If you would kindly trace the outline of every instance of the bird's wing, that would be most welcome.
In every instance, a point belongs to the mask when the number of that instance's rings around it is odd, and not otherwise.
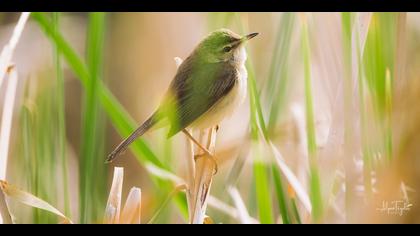
[[[174,95],[173,103],[174,107],[173,109],[174,113],[171,120],[171,127],[168,136],[172,136],[178,132],[185,128],[207,111],[222,98],[229,93],[234,86],[237,80],[237,71],[233,66],[228,63],[209,63],[197,65],[192,64],[190,60],[186,60],[180,67],[170,87],[170,90]]]

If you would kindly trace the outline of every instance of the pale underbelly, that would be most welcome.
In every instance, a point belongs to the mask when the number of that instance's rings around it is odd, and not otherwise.
[[[224,97],[214,105],[205,113],[190,125],[192,128],[199,129],[207,129],[219,124],[224,118],[231,116],[234,111],[239,105],[243,103],[246,97],[247,87],[247,73],[245,68],[241,68],[240,75],[237,81],[231,91]]]

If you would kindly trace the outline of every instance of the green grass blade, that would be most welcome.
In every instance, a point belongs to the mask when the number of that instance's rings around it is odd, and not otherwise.
[[[262,131],[261,132],[266,140],[268,137],[268,133],[265,122],[260,98],[260,94],[257,88],[256,78],[252,61],[251,56],[248,56],[246,63],[246,67],[248,74],[248,90],[250,97],[251,127],[251,132],[253,139],[258,139],[258,131]],[[235,17],[237,23],[240,29],[240,34],[244,34],[245,30],[237,12],[231,17]]]
[[[246,63],[246,67],[248,72],[248,84],[250,96],[251,116],[256,116],[251,119],[252,125],[251,123],[251,127],[258,127],[261,132],[262,132],[263,136],[267,141],[268,137],[268,132],[266,127],[261,104],[260,96],[257,89],[257,85],[255,77],[255,73],[252,64],[252,63],[249,58]],[[254,132],[253,137],[257,137],[258,135]],[[254,129],[253,132],[257,131],[258,130]]]
[[[302,43],[304,66],[305,101],[306,115],[307,139],[307,145],[309,157],[310,167],[310,194],[312,206],[312,216],[314,221],[317,222],[319,221],[322,215],[322,209],[323,211],[321,192],[319,175],[317,165],[317,149],[316,145],[315,124],[314,118],[311,79],[310,51],[309,47],[308,34],[306,19],[304,19],[302,31]]]
[[[372,164],[371,165],[372,159],[372,154],[368,142],[368,134],[366,112],[366,108],[365,99],[366,101],[364,83],[365,83],[364,76],[364,68],[362,60],[359,36],[360,38],[360,30],[358,27],[356,31],[356,54],[358,66],[358,79],[359,99],[360,121],[360,127],[361,141],[363,157],[363,175],[365,192],[366,198],[370,199],[372,195],[372,180],[371,176]]]
[[[296,201],[293,197],[291,200],[291,207],[293,211],[294,215],[294,220],[295,218],[296,223],[301,224],[302,224],[301,218],[297,207]]]
[[[39,25],[46,34],[54,43],[65,58],[71,68],[76,75],[82,83],[85,88],[89,79],[89,72],[86,66],[82,60],[66,41],[60,33],[55,31],[51,23],[44,13],[40,12],[35,12],[31,14],[32,18],[36,20]]]
[[[284,224],[289,224],[291,223],[289,213],[288,214],[287,202],[288,198],[284,191],[283,183],[282,182],[281,175],[278,169],[275,165],[272,165],[272,169],[274,184],[275,189],[277,198],[278,200],[278,205],[282,220]]]
[[[277,31],[276,42],[273,57],[271,63],[269,77],[267,85],[265,89],[268,103],[271,104],[270,108],[268,124],[267,128],[271,136],[275,130],[276,123],[288,97],[288,90],[290,82],[288,72],[289,74],[289,57],[291,45],[291,41],[294,24],[294,13],[283,13],[280,21],[279,28]]]
[[[270,185],[268,178],[267,173],[270,173],[267,170],[267,166],[264,162],[261,156],[261,150],[259,150],[258,144],[254,144],[254,149],[253,147],[254,155],[254,170],[255,182],[256,190],[255,188],[256,193],[259,217],[261,224],[270,224],[274,223],[273,211],[272,207]]]
[[[64,79],[59,52],[57,46],[54,46],[53,57],[57,81],[56,95],[57,99],[57,111],[58,127],[57,126],[58,145],[57,146],[60,158],[61,164],[62,179],[62,183],[64,202],[64,214],[71,218],[70,205],[69,195],[68,178],[68,170],[66,152],[66,141],[65,118],[65,108]],[[53,15],[53,20],[54,28],[55,32],[59,32],[60,24],[59,25],[60,17],[60,13],[56,12]]]
[[[84,95],[82,115],[83,113],[81,144],[80,167],[81,171],[80,186],[81,201],[80,208],[80,219],[82,223],[95,222],[102,218],[101,214],[103,210],[100,208],[105,204],[106,198],[106,186],[105,181],[96,181],[99,179],[106,179],[106,167],[103,163],[104,150],[103,149],[103,131],[105,128],[101,113],[97,94],[99,93],[100,83],[102,76],[102,64],[105,27],[105,13],[89,13],[89,25],[87,35],[87,62],[89,74]]]
[[[387,68],[386,72],[385,91],[385,142],[385,156],[386,156],[389,163],[392,159],[392,96],[393,86],[392,82],[391,73],[389,69]]]

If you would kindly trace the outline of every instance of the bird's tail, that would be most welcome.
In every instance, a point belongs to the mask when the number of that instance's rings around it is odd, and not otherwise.
[[[106,163],[110,163],[124,151],[126,150],[129,145],[139,137],[141,136],[151,128],[157,121],[155,113],[154,115],[153,115],[149,118],[139,127],[128,137],[124,140],[109,154],[107,158]]]

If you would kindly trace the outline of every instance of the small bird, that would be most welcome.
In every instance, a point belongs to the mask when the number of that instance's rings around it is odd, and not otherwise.
[[[258,35],[258,33],[253,33],[243,36],[241,36],[227,29],[220,29],[211,33],[200,42],[193,51],[182,63],[179,67],[176,74],[169,87],[158,109],[139,127],[127,138],[118,145],[108,156],[107,162],[111,162],[135,140],[153,127],[158,127],[169,124],[170,126],[168,138],[182,131],[197,145],[208,154],[210,154],[204,147],[199,144],[185,128],[205,129],[217,126],[224,118],[232,113],[245,99],[247,90],[247,72],[245,66],[245,62],[247,57],[244,45],[248,40]]]

